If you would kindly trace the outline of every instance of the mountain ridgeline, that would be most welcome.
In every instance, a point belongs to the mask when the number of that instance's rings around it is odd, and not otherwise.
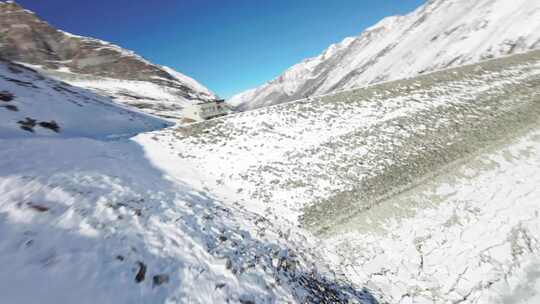
[[[540,1],[534,0],[430,0],[413,12],[405,16],[395,16],[386,18],[356,37],[350,37],[337,44],[331,46],[320,55],[306,60],[290,68],[277,78],[261,86],[233,96],[228,102],[242,111],[294,100],[382,82],[412,77],[425,73],[540,48]]]

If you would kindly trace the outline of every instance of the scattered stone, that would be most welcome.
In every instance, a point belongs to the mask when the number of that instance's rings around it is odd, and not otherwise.
[[[139,261],[137,264],[139,267],[139,269],[135,277],[135,282],[138,283],[144,281],[147,269],[147,267],[144,263]]]
[[[7,77],[4,77],[4,79],[8,81],[16,84],[20,86],[33,88],[37,89],[38,87],[33,84],[33,83],[25,81],[22,81],[20,80]]]
[[[34,128],[36,125],[36,120],[28,117],[25,118],[27,119],[16,122],[20,125],[20,128],[26,131],[32,132],[32,133],[34,132]]]
[[[153,278],[153,286],[159,286],[163,284],[165,284],[169,282],[169,275],[165,274],[160,274],[158,275],[154,275]]]
[[[6,108],[8,110],[16,112],[18,112],[18,107],[14,105],[6,105],[2,107]]]
[[[27,204],[29,208],[30,208],[36,211],[41,212],[46,212],[50,210],[50,208],[42,205],[37,204],[30,202],[27,203]]]
[[[49,129],[55,132],[55,133],[59,133],[60,129],[59,125],[53,120],[49,121],[51,122],[40,122],[39,125],[44,128]]]
[[[221,289],[227,285],[224,283],[219,283],[215,285],[215,289]]]
[[[78,93],[69,89],[66,88],[62,86],[54,86],[53,89],[58,92],[65,92],[70,93],[76,95],[78,95]]]
[[[242,304],[256,304],[255,302],[251,300],[245,299],[240,298],[239,301]]]
[[[8,68],[10,72],[14,74],[18,74],[22,73],[22,71],[18,69],[14,66],[13,65],[9,65]]]
[[[7,91],[0,91],[0,101],[9,102],[13,100],[14,99],[14,95],[11,93]]]

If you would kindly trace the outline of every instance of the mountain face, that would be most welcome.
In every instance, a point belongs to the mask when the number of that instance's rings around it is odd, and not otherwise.
[[[169,68],[152,64],[134,53],[104,41],[70,34],[56,29],[29,11],[24,9],[14,2],[0,2],[0,56],[7,60],[29,64],[45,73],[75,85],[81,85],[95,90],[104,95],[109,95],[117,101],[137,107],[147,112],[167,117],[180,118],[180,112],[184,105],[194,102],[216,99],[215,95],[206,88],[192,79]]]
[[[238,94],[230,99],[230,104],[244,110],[256,108],[360,86],[415,76],[419,74],[540,48],[540,1],[534,0],[430,0],[413,12],[405,16],[395,16],[386,18],[356,37],[347,38],[340,43],[331,46],[320,55],[306,60],[290,68],[277,78],[257,88]]]

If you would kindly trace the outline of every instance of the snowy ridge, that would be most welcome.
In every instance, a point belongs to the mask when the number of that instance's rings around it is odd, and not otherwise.
[[[139,108],[143,111],[177,121],[182,120],[182,109],[188,104],[217,99],[216,95],[193,79],[169,68],[153,64],[132,51],[99,39],[79,36],[56,29],[15,3],[0,3],[0,13],[4,17],[0,21],[0,54],[6,59],[28,65],[44,73],[73,85],[91,89],[100,94],[109,97],[120,103]]]
[[[318,57],[309,59],[288,69],[284,74],[262,86],[234,96],[228,102],[242,109],[250,109],[354,87],[358,87],[380,82],[405,78],[432,71],[476,62],[487,59],[526,51],[540,47],[540,4],[533,0],[520,0],[513,2],[502,0],[429,0],[424,5],[408,15],[388,17],[353,39],[347,38],[338,47],[332,46]]]
[[[162,67],[163,69],[178,80],[189,85],[191,87],[196,91],[205,93],[208,95],[213,96],[214,94],[207,88],[195,80],[169,67],[163,66]]]
[[[30,66],[51,77],[62,80],[74,86],[80,87],[92,90],[97,93],[112,98],[115,102],[133,107],[145,112],[151,114],[165,118],[174,122],[182,121],[183,118],[182,111],[185,106],[191,104],[201,97],[196,92],[187,92],[180,95],[176,89],[149,81],[124,80],[107,77],[100,77],[77,74],[65,69],[51,71],[38,66]],[[164,82],[168,82],[168,80],[156,77],[155,79]]]
[[[74,137],[115,138],[163,128],[171,125],[169,122],[127,109],[113,103],[111,99],[100,96],[88,91],[46,77],[26,67],[0,60],[0,138],[47,136],[52,137]]]

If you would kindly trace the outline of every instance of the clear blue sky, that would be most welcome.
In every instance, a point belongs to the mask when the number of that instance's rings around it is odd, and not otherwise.
[[[199,81],[221,96],[226,97],[261,84],[276,77],[288,67],[304,59],[318,54],[331,44],[339,41],[348,36],[358,35],[363,29],[372,25],[385,16],[406,13],[422,4],[425,0],[383,0],[373,1],[351,0],[114,0],[94,0],[90,1],[70,0],[17,0],[20,4],[33,11],[53,25],[71,33],[99,38],[132,50],[155,63],[169,66]]]

